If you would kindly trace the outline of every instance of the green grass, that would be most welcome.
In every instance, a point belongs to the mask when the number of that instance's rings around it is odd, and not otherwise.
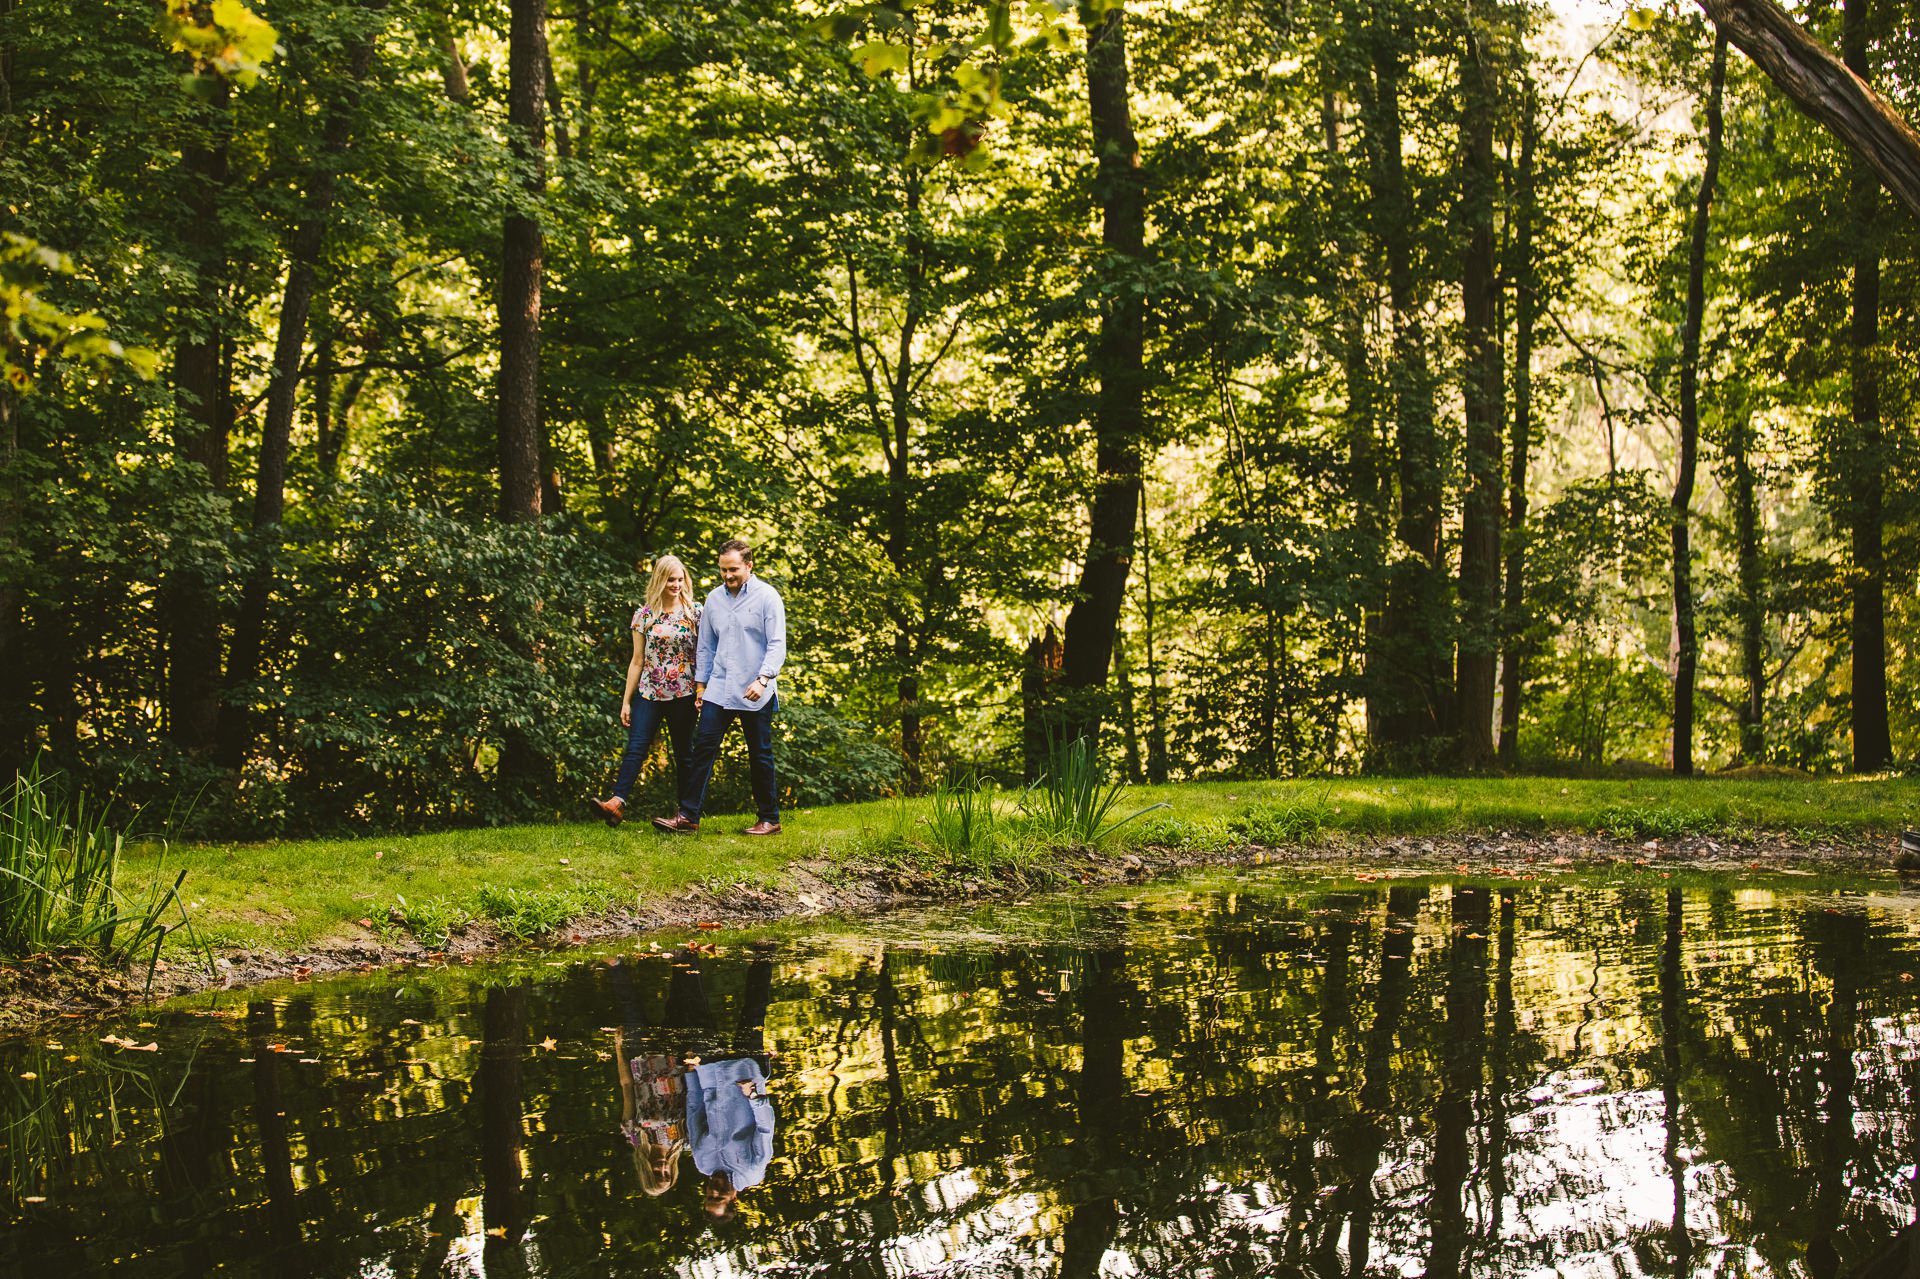
[[[510,935],[536,937],[582,912],[659,903],[695,890],[776,889],[798,861],[822,866],[828,879],[860,878],[877,864],[912,865],[960,882],[1001,872],[1043,882],[1054,847],[1019,820],[1010,796],[1002,793],[991,846],[942,831],[930,800],[892,800],[787,813],[785,834],[768,840],[741,837],[749,817],[711,817],[694,836],[662,836],[638,820],[614,831],[594,823],[470,830],[422,836],[186,847],[127,849],[121,875],[133,893],[187,870],[183,895],[203,941],[218,947],[283,951],[400,930],[436,946],[466,919],[490,919]],[[1638,840],[1694,834],[1731,838],[1762,831],[1806,838],[1867,841],[1920,822],[1920,780],[1777,780],[1371,779],[1130,787],[1118,800],[1122,812],[1162,803],[1169,806],[1114,833],[1106,850],[1151,843],[1215,849],[1254,843],[1282,847],[1342,837],[1579,830]]]

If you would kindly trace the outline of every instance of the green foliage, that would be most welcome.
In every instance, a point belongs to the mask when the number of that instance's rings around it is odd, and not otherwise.
[[[1265,847],[1283,847],[1316,842],[1328,826],[1329,816],[1326,803],[1317,800],[1267,802],[1250,806],[1228,823],[1228,830],[1240,840]]]
[[[482,884],[476,894],[479,914],[510,936],[523,940],[531,940],[552,933],[573,918],[592,908],[595,903],[590,895],[575,889],[520,889]]]
[[[68,791],[60,775],[43,773],[38,759],[16,776],[0,801],[0,955],[15,957],[46,950],[73,947],[85,949],[116,965],[146,960],[149,972],[169,931],[186,925],[186,912],[178,893],[184,870],[169,883],[156,877],[141,894],[130,897],[117,881],[125,837],[110,824],[110,806],[90,802],[83,793]]]
[[[1600,815],[1595,827],[1599,832],[1620,840],[1669,839],[1685,836],[1727,831],[1727,823],[1722,815],[1702,808],[1663,804],[1659,805],[1615,805],[1607,807]]]
[[[423,944],[430,946],[445,946],[454,932],[471,921],[472,913],[445,895],[436,895],[428,899],[410,901],[404,896],[396,894],[395,905],[388,910],[388,920],[404,928]]]
[[[933,850],[953,864],[978,868],[991,863],[1001,838],[995,804],[996,788],[991,781],[971,776],[940,783],[932,792],[926,818],[928,838]]]
[[[1019,802],[1035,836],[1050,846],[1093,848],[1108,840],[1116,831],[1144,815],[1170,806],[1161,801],[1119,817],[1113,816],[1126,790],[1124,782],[1110,779],[1097,753],[1086,740],[1077,738],[1053,750],[1045,774],[1022,794]]]

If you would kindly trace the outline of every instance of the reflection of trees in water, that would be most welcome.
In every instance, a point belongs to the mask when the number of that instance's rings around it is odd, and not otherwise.
[[[668,1005],[675,971],[664,958],[576,965],[538,984],[378,992],[350,1004],[308,994],[208,1029],[224,1046],[191,1072],[161,1053],[155,1099],[122,1108],[129,1140],[72,1126],[61,1212],[0,1233],[0,1271],[20,1258],[142,1257],[163,1271],[440,1273],[489,1226],[487,1271],[593,1275],[735,1271],[880,1279],[958,1264],[1008,1276],[1094,1275],[1110,1251],[1147,1274],[1502,1274],[1562,1253],[1570,1265],[1704,1275],[1727,1258],[1710,1236],[1757,1242],[1759,1270],[1839,1277],[1892,1233],[1895,1171],[1912,1161],[1915,1015],[1909,937],[1866,916],[1704,892],[1402,886],[1289,898],[1252,894],[1102,913],[1079,943],[930,950],[869,944],[781,961],[769,1021],[779,1125],[771,1177],[742,1196],[738,1228],[714,1236],[699,1214],[693,1178],[656,1202],[635,1190],[599,1027]],[[705,995],[717,1010],[745,1008],[772,970],[726,956],[704,964]],[[1622,1177],[1653,1199],[1615,1217],[1580,1210],[1622,1201]]]

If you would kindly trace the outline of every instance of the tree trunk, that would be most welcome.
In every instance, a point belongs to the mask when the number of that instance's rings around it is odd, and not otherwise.
[[[1152,579],[1153,562],[1149,503],[1144,483],[1141,489],[1140,516],[1140,544],[1142,564],[1144,636],[1148,681],[1148,716],[1146,772],[1147,780],[1154,785],[1166,784],[1169,774],[1167,739],[1160,696],[1155,629],[1155,604]]]
[[[1732,500],[1736,540],[1737,611],[1740,635],[1740,648],[1745,690],[1739,712],[1739,758],[1745,763],[1761,763],[1765,756],[1764,707],[1766,686],[1764,621],[1766,611],[1764,569],[1758,533],[1758,502],[1752,460],[1752,414],[1743,410],[1730,430],[1727,451],[1732,477]]]
[[[487,1233],[484,1239],[488,1274],[514,1265],[527,1223],[527,1206],[521,1166],[524,1137],[524,1090],[521,1062],[525,1047],[527,989],[524,985],[499,986],[487,991],[483,1012],[483,1034],[474,1087],[480,1112],[480,1159],[482,1178],[482,1211]]]
[[[1450,705],[1451,647],[1442,536],[1445,465],[1435,424],[1434,396],[1413,256],[1417,214],[1405,173],[1399,95],[1403,69],[1395,31],[1379,27],[1370,32],[1373,91],[1367,121],[1373,189],[1370,223],[1385,257],[1394,330],[1391,373],[1400,499],[1395,535],[1398,545],[1389,563],[1386,607],[1369,666],[1383,713],[1371,727],[1376,754],[1391,766],[1430,765],[1443,736]]]
[[[19,449],[14,387],[0,378],[0,551],[3,555],[0,582],[0,787],[4,787],[27,762],[32,724],[29,687],[25,677],[25,590],[17,575],[25,561],[18,551],[21,481],[16,473]]]
[[[1353,496],[1356,581],[1361,610],[1362,649],[1368,670],[1376,670],[1375,656],[1380,650],[1385,598],[1380,570],[1386,563],[1388,540],[1384,507],[1389,498],[1376,432],[1374,387],[1363,312],[1368,304],[1354,265],[1360,257],[1347,231],[1351,221],[1343,218],[1335,221],[1335,246],[1341,266],[1340,351],[1345,391],[1345,424],[1347,435],[1348,492]],[[1330,64],[1320,72],[1327,79],[1322,92],[1322,135],[1329,169],[1338,172],[1342,151],[1339,110],[1331,80],[1340,71]],[[1368,677],[1361,681],[1369,738],[1386,713],[1380,681]],[[1330,764],[1335,753],[1331,745],[1326,753]]]
[[[1920,215],[1920,134],[1858,74],[1804,30],[1772,0],[1697,0],[1727,39],[1751,58],[1802,111],[1834,133],[1877,173],[1886,186],[1913,214]]]
[[[1508,769],[1518,765],[1518,730],[1523,693],[1528,623],[1525,611],[1525,545],[1528,498],[1527,490],[1531,429],[1533,333],[1539,309],[1538,276],[1533,263],[1533,232],[1536,209],[1535,156],[1538,129],[1536,93],[1530,79],[1525,90],[1521,144],[1516,183],[1513,271],[1515,286],[1515,328],[1513,374],[1513,413],[1509,459],[1508,508],[1503,609],[1505,645],[1501,663],[1501,724],[1497,756]]]
[[[1693,738],[1697,645],[1690,545],[1690,506],[1696,479],[1698,433],[1698,365],[1705,301],[1705,275],[1709,224],[1722,148],[1722,100],[1725,78],[1727,38],[1723,33],[1716,37],[1713,51],[1708,102],[1705,166],[1692,220],[1679,373],[1679,462],[1671,500],[1673,660],[1672,771],[1684,777],[1694,773]]]
[[[1463,266],[1465,473],[1459,577],[1460,621],[1456,675],[1456,723],[1459,764],[1470,769],[1486,767],[1494,756],[1493,717],[1500,616],[1501,446],[1504,387],[1502,349],[1495,323],[1498,284],[1494,234],[1495,177],[1493,158],[1493,129],[1496,89],[1490,56],[1474,33],[1475,13],[1470,5],[1461,60],[1463,183],[1462,201],[1467,233]]]
[[[376,41],[371,33],[355,43],[349,57],[347,94],[330,105],[304,211],[293,233],[265,409],[252,520],[252,563],[234,628],[225,681],[226,696],[220,708],[217,760],[224,768],[237,769],[243,763],[253,741],[248,689],[259,676],[267,611],[285,506],[285,480],[308,317],[316,291],[319,260],[334,202],[340,157],[347,151],[352,121],[352,101],[372,66]]]
[[[1089,546],[1076,599],[1065,624],[1063,667],[1070,735],[1091,743],[1097,741],[1104,693],[1130,564],[1141,484],[1146,426],[1144,400],[1144,300],[1129,286],[1107,293],[1092,356],[1100,387],[1095,409],[1096,473],[1091,505]],[[1124,7],[1116,5],[1088,29],[1087,66],[1093,147],[1098,165],[1095,189],[1102,208],[1106,272],[1124,279],[1145,256],[1146,191],[1130,114]]]
[[[1852,439],[1846,456],[1853,571],[1851,578],[1851,714],[1853,769],[1857,772],[1878,772],[1891,764],[1884,608],[1885,572],[1883,522],[1885,457],[1881,416],[1878,339],[1880,268],[1878,236],[1880,186],[1865,164],[1855,163],[1851,176],[1852,221],[1856,237],[1851,294],[1850,359]],[[1864,82],[1868,75],[1868,0],[1846,0],[1843,18],[1843,46],[1848,68]]]
[[[335,357],[335,339],[331,325],[323,319],[320,324],[314,352],[314,374],[311,392],[311,411],[314,423],[316,466],[324,480],[337,480],[343,441],[337,431],[334,413]],[[323,299],[319,304],[324,314],[325,304]]]
[[[228,253],[217,216],[228,177],[229,84],[219,77],[213,82],[206,124],[210,135],[189,145],[182,160],[187,176],[185,241],[194,269],[193,291],[186,302],[200,314],[182,318],[175,350],[176,451],[180,459],[204,473],[207,490],[217,494],[226,489],[232,410],[223,326],[226,301],[222,269]],[[177,748],[196,755],[213,745],[217,725],[221,679],[221,630],[214,567],[203,562],[173,565],[162,593],[161,610],[167,657],[165,731]],[[195,534],[217,542],[227,533],[223,520],[220,527],[196,529]]]
[[[536,208],[544,190],[544,106],[546,87],[546,0],[512,0],[509,57],[509,133],[511,148],[524,180],[517,205],[505,218],[500,306],[500,355],[498,421],[501,518],[510,521],[537,519],[542,513],[542,433],[540,382],[540,337],[544,239]]]
[[[1125,633],[1121,630],[1116,637],[1113,672],[1117,688],[1123,738],[1125,779],[1130,784],[1139,784],[1144,776],[1136,702],[1131,668],[1128,659]]]

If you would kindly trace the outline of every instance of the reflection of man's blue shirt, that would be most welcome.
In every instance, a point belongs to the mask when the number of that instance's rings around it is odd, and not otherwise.
[[[701,1064],[688,1073],[686,1093],[688,1141],[696,1167],[704,1175],[727,1171],[735,1191],[744,1189],[763,1181],[770,1159],[774,1117],[771,1103],[765,1095],[766,1076],[757,1061],[750,1058],[735,1058]],[[748,1084],[752,1097],[742,1090],[741,1085]]]

